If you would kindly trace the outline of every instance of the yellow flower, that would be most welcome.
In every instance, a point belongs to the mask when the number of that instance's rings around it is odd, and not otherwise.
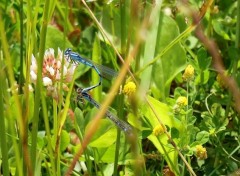
[[[186,97],[182,96],[178,97],[178,98],[176,102],[179,107],[182,107],[187,105],[188,101]]]
[[[136,84],[134,82],[130,81],[128,82],[124,85],[123,92],[123,93],[127,95],[131,95],[136,92]]]
[[[198,159],[202,160],[207,158],[207,153],[206,148],[205,148],[201,145],[196,145],[196,155]]]
[[[215,132],[215,128],[211,129],[210,128],[209,133],[210,135],[214,135],[216,131]]]
[[[157,125],[153,130],[153,134],[156,136],[158,136],[164,133],[165,129],[161,126],[163,125]]]
[[[193,79],[194,75],[194,67],[192,65],[188,65],[186,68],[184,73],[182,77],[184,81],[189,81]]]
[[[220,74],[218,74],[216,78],[216,79],[218,83],[223,89],[227,88],[227,87],[222,78]],[[224,73],[225,76],[227,76],[227,73]]]
[[[216,78],[217,81],[221,86],[224,85],[223,80],[222,81],[221,77],[219,73]]]

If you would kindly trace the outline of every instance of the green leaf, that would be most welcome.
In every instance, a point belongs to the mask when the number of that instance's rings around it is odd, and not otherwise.
[[[234,46],[230,47],[228,49],[228,55],[231,60],[238,61],[239,55],[240,57],[239,49]]]
[[[69,42],[67,38],[66,37],[64,42],[64,37],[63,33],[56,28],[52,26],[49,25],[47,29],[46,42],[46,43],[45,47],[48,48],[52,48],[56,51],[57,51],[59,47],[62,51],[63,50],[66,48],[71,48],[73,47],[71,43]]]
[[[180,121],[174,117],[170,109],[167,104],[162,103],[154,98],[149,96],[148,97],[148,101],[151,103],[152,107],[158,115],[163,124],[173,130],[172,133],[174,137],[181,136],[182,130],[182,125]],[[178,168],[176,167],[178,162],[178,155],[176,151],[174,150],[172,145],[169,145],[169,141],[168,137],[164,134],[160,135],[161,136],[156,136],[151,133],[148,137],[148,138],[155,146],[162,155],[163,155],[172,171],[178,173]],[[142,123],[144,124],[148,124],[151,126],[145,127],[142,128],[149,128],[153,129],[157,126],[159,125],[159,121],[149,106],[143,106],[142,108],[142,112],[144,115],[144,121],[149,122],[147,123]]]
[[[186,122],[190,125],[194,125],[195,121],[196,123],[197,118],[196,117],[192,115],[188,115],[188,122]]]
[[[60,138],[61,138],[60,141],[60,151],[62,152],[66,149],[70,142],[70,137],[67,131],[63,130],[62,130]]]
[[[114,144],[106,148],[97,148],[95,155],[95,156],[99,156],[98,157],[96,161],[107,163],[113,163],[115,159],[115,155],[116,145]],[[124,140],[122,140],[120,144],[120,146],[125,146],[120,148],[118,156],[118,161],[124,163],[128,162],[129,158],[131,159],[132,158],[131,154],[127,153],[128,150],[129,152],[129,148],[128,144],[126,147],[126,144]]]
[[[202,48],[198,50],[197,55],[199,67],[201,70],[205,70],[208,69],[211,63],[212,59],[210,57],[209,58],[205,49]]]
[[[117,130],[115,126],[112,126],[115,128],[110,128],[109,125],[110,123],[108,119],[102,119],[99,124],[99,127],[97,131],[92,138],[92,140],[89,145],[89,146],[94,147],[108,147],[112,145],[116,140],[117,134]],[[93,121],[92,123],[94,123]]]
[[[102,175],[113,175],[114,168],[114,164],[113,163],[106,165],[106,167],[104,169],[104,173],[103,171],[104,174]]]
[[[179,130],[177,130],[174,126],[171,130],[171,135],[172,139],[177,138],[179,138]]]
[[[14,118],[18,117],[16,109],[17,109],[17,105],[13,96],[11,97],[10,98],[10,104],[9,104],[12,111],[11,115],[14,117],[12,118]],[[25,95],[21,94],[19,95],[18,96],[19,100],[20,99],[21,106],[25,108],[26,104]],[[29,92],[29,105],[31,105],[31,107],[34,107],[34,96],[33,92]],[[33,108],[29,108],[29,113],[27,119],[28,117],[28,122],[30,123],[33,117],[34,110]]]
[[[152,10],[150,15],[149,20],[151,24],[150,29],[147,31],[146,36],[147,39],[144,46],[144,53],[141,59],[144,65],[148,64],[151,60],[153,60],[156,54],[157,47],[158,31],[162,28],[160,23],[162,14],[160,13],[161,5],[160,3],[157,3],[155,7]],[[141,79],[141,83],[140,88],[141,86],[142,91],[146,91],[149,89],[152,78],[152,66],[150,65],[142,72]],[[159,78],[162,75],[158,75]]]
[[[196,78],[195,81],[196,85],[202,84],[206,84],[208,82],[210,75],[210,74],[209,70],[205,70],[199,74]]]
[[[113,163],[115,159],[115,155],[116,145],[114,140],[114,143],[110,145],[106,144],[109,136],[104,136],[107,138],[103,139],[96,139],[99,140],[103,140],[102,144],[98,145],[97,143],[94,143],[98,146],[92,146],[90,143],[91,147],[96,147],[94,148],[95,156],[94,158],[96,162],[102,162],[109,163]],[[127,156],[129,149],[130,146],[126,144],[125,138],[121,138],[120,142],[120,146],[124,146],[125,147],[120,147],[118,154],[118,161],[121,162],[126,162]],[[103,137],[102,135],[101,137]]]
[[[108,147],[112,145],[116,140],[117,132],[116,134],[116,129],[113,128],[111,129],[105,133],[101,135],[101,136],[90,143],[89,146],[94,147]]]
[[[218,103],[213,103],[211,107],[211,111],[213,115],[212,119],[211,119],[213,124],[214,124],[215,129],[216,127],[216,132],[218,132],[226,129],[227,124],[228,126],[229,120],[229,119],[225,117],[225,110],[222,106],[222,105]]]
[[[37,145],[39,149],[43,149],[44,145],[45,147],[47,143],[46,136],[46,135],[45,131],[39,131],[38,134],[37,138],[38,136]]]
[[[198,165],[200,168],[205,164],[205,160],[200,160],[198,159],[197,161]]]
[[[176,87],[178,88],[175,88],[174,93],[174,99],[176,99],[181,96],[183,96],[187,97],[187,91],[184,89],[180,87]]]
[[[169,108],[167,104],[161,102],[154,98],[150,96],[148,96],[148,100],[151,104],[156,112],[159,116],[164,125],[168,126],[170,128],[174,127],[179,130],[181,130],[181,122],[173,116],[172,110]],[[159,122],[157,118],[149,106],[144,106],[143,105],[142,110],[143,115],[144,113],[145,121],[150,122],[147,124],[152,125],[144,128],[150,128],[152,129],[159,125]]]
[[[202,144],[203,144],[209,141],[209,133],[206,131],[202,131],[198,133],[197,132],[196,141],[199,141],[201,145]]]
[[[170,48],[169,48],[166,52],[153,66],[153,78],[154,82],[161,92],[161,94],[164,94],[166,98],[167,97],[168,97],[172,80],[176,77],[176,75],[185,69],[186,59],[186,54],[183,48],[180,43],[177,43]],[[156,51],[157,55],[161,53],[169,43],[171,43],[179,34],[179,30],[177,25],[175,21],[171,18],[165,15],[161,15],[161,24],[159,24],[161,28],[159,31],[157,38],[158,46]]]
[[[180,137],[184,138],[182,139],[183,143],[183,146],[185,146],[195,142],[196,138],[197,131],[198,132],[200,131],[199,128],[193,125],[188,125],[187,130],[188,131],[184,134],[185,135]],[[188,140],[185,140],[183,139],[187,139]]]
[[[78,126],[81,131],[82,135],[83,134],[85,127],[83,115],[83,112],[78,108],[76,108],[74,112],[75,118],[75,120]]]
[[[222,24],[222,20],[218,19],[214,19],[212,22],[212,25],[216,33],[222,37],[226,40],[230,40],[230,39],[229,35],[224,31],[226,31],[223,26]]]
[[[107,163],[113,163],[115,158],[115,153],[116,145],[114,144],[111,145],[105,148],[102,148],[98,147],[96,151],[96,156],[97,156],[99,157],[94,159],[98,159],[95,161],[99,161]]]

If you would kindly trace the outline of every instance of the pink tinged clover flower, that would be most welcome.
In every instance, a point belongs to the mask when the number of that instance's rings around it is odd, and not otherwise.
[[[48,96],[52,96],[54,99],[58,100],[58,95],[59,85],[61,82],[61,78],[63,74],[62,86],[63,84],[63,90],[68,91],[69,89],[67,85],[69,83],[72,81],[74,72],[76,65],[74,64],[70,64],[67,60],[67,58],[62,58],[63,54],[61,50],[59,48],[58,51],[56,58],[54,54],[54,49],[50,48],[45,51],[45,52],[43,60],[43,67],[42,72],[43,82],[43,86],[46,87],[47,93]],[[31,61],[30,72],[31,82],[35,84],[36,84],[37,76],[37,63],[36,58],[32,55]],[[63,66],[61,65],[64,64]]]

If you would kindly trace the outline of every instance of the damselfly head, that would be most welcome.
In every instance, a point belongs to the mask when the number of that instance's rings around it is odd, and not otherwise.
[[[84,99],[82,95],[82,88],[77,88],[76,91],[77,95],[75,101],[77,102],[84,103]]]
[[[81,95],[83,89],[79,87],[76,89],[77,94],[80,95]]]
[[[64,53],[65,56],[69,56],[72,51],[70,48],[67,48]]]
[[[67,48],[64,53],[64,55],[68,62],[70,62],[71,61],[70,54],[72,50],[69,48]]]

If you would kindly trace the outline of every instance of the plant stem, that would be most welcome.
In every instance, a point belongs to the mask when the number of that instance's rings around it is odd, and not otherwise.
[[[43,61],[45,46],[46,37],[48,21],[49,20],[48,16],[49,8],[50,1],[46,1],[44,8],[43,19],[43,21],[40,36],[40,41],[39,56],[37,59],[38,70],[37,75],[37,80],[35,93],[35,97],[34,112],[33,121],[32,126],[33,124],[32,139],[31,158],[32,159],[33,169],[34,171],[36,160],[37,142],[38,125],[39,119],[40,100],[41,96],[42,84],[42,73]]]
[[[15,84],[16,80],[15,82],[14,76],[12,63],[11,56],[9,52],[9,46],[7,41],[5,29],[4,24],[4,22],[2,18],[2,11],[0,11],[0,38],[2,46],[6,64],[7,68],[8,77],[7,77],[10,83],[10,88],[13,88]],[[23,126],[22,115],[22,111],[18,95],[17,95],[16,91],[12,91],[13,101],[14,99],[16,109],[15,112],[16,119],[18,123],[18,127],[20,132],[20,138],[22,138],[23,134]],[[16,164],[18,175],[22,176],[21,175],[23,174],[22,170],[23,164],[21,159],[20,161],[20,149],[22,145],[21,143],[17,144],[18,143],[14,143],[15,154],[16,158]],[[16,125],[14,121],[10,126],[12,127],[11,130]],[[11,117],[11,114],[8,110],[7,114],[8,112],[9,117]],[[18,148],[17,146],[18,144]]]
[[[1,149],[2,163],[3,175],[5,176],[10,175],[9,173],[8,156],[8,149],[6,137],[5,119],[4,111],[3,94],[4,94],[3,90],[4,86],[3,84],[5,76],[4,71],[3,62],[1,57],[0,59],[0,93],[0,124],[2,124],[0,130],[0,143]]]
[[[19,11],[20,15],[20,66],[19,70],[20,68],[19,84],[19,93],[23,93],[22,89],[24,82],[23,67],[23,43],[24,45],[23,40],[23,29],[24,31],[23,26],[23,0],[20,0],[20,13]]]

